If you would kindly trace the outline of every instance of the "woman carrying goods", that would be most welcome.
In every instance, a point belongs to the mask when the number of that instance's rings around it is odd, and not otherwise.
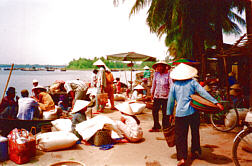
[[[215,99],[208,93],[206,91],[198,82],[192,79],[192,78],[196,76],[198,71],[194,68],[188,65],[181,63],[171,71],[170,77],[174,80],[174,82],[170,89],[167,106],[167,115],[170,115],[170,122],[173,117],[173,113],[175,101],[176,100],[177,102],[175,118],[175,140],[177,155],[177,160],[179,161],[178,166],[184,165],[187,159],[188,147],[187,138],[189,125],[191,129],[192,138],[191,149],[191,158],[194,159],[198,157],[201,153],[200,142],[199,128],[200,122],[200,116],[199,111],[195,110],[190,104],[191,100],[192,100],[190,96],[196,92],[201,96],[210,101],[214,103],[223,111],[223,106]]]

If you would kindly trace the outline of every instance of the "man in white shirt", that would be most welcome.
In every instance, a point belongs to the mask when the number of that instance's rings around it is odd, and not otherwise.
[[[18,112],[17,117],[18,119],[27,120],[31,120],[35,118],[39,118],[39,113],[38,104],[35,100],[35,99],[29,97],[28,98],[29,94],[28,90],[25,89],[21,91],[21,96],[23,97],[19,99],[18,102]]]

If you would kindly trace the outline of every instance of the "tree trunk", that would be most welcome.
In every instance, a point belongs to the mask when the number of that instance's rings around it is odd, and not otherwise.
[[[215,30],[216,36],[216,47],[217,53],[221,54],[223,50],[223,41],[222,24],[222,19],[221,21],[220,17],[216,16]],[[218,77],[220,81],[220,82],[219,86],[220,84],[223,88],[223,85],[225,85],[225,80],[227,76],[223,73],[225,73],[224,71],[223,64],[224,66],[223,58],[218,58],[218,64],[217,62],[218,66],[217,69]],[[221,4],[219,3],[222,3],[218,1],[216,4],[216,7],[220,9],[218,10],[222,10],[220,8]]]
[[[249,100],[250,104],[250,108],[252,108],[252,35],[251,37],[252,31],[252,3],[251,1],[247,1],[246,8],[246,15],[247,31],[248,37],[249,49],[248,53],[250,53],[249,58],[249,72],[248,70],[249,76],[249,90],[250,98]]]

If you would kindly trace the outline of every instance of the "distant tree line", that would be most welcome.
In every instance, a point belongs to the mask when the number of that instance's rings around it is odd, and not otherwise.
[[[131,62],[126,63],[119,61],[113,61],[107,60],[103,57],[100,58],[96,57],[94,59],[80,58],[78,60],[74,59],[68,63],[67,69],[80,70],[85,70],[97,68],[92,64],[95,62],[99,59],[100,59],[111,69],[124,69],[128,70],[131,68],[126,65]],[[143,69],[144,65],[145,66],[153,67],[151,66],[156,62],[143,62],[139,64],[138,62],[133,62],[134,64],[133,68],[136,69]]]

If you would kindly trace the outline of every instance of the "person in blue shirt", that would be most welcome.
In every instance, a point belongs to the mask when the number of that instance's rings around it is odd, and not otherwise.
[[[167,109],[167,115],[170,115],[170,124],[173,118],[173,113],[175,101],[177,102],[175,117],[175,141],[177,154],[178,166],[184,165],[187,159],[188,153],[188,145],[187,141],[189,125],[190,126],[192,136],[191,151],[191,158],[194,159],[198,157],[201,153],[200,142],[199,128],[200,124],[200,116],[199,111],[194,109],[190,104],[191,100],[191,95],[197,93],[201,96],[210,101],[214,103],[223,111],[223,106],[206,91],[198,82],[193,79],[197,74],[197,69],[185,64],[181,63],[171,71],[170,76],[174,81],[173,85],[171,86],[168,98]]]

